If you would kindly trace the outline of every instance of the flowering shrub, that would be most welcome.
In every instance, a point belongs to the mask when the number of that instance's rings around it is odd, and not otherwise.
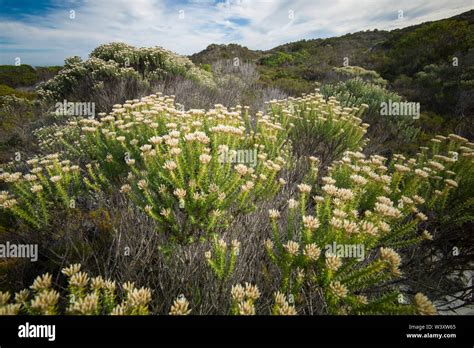
[[[358,78],[364,81],[368,81],[374,85],[379,85],[384,87],[388,85],[388,81],[382,78],[376,71],[372,70],[367,70],[361,67],[357,66],[345,66],[341,67],[335,67],[332,69],[335,73],[339,75],[342,80],[352,79],[354,78]]]
[[[171,127],[161,134],[150,137],[147,143],[139,147],[142,167],[133,163],[133,159],[128,160],[133,174],[129,176],[129,184],[122,185],[122,192],[127,193],[136,202],[154,219],[158,221],[164,226],[170,226],[176,235],[182,237],[189,237],[195,229],[211,231],[223,223],[221,219],[230,213],[234,214],[240,211],[248,211],[254,201],[275,194],[280,184],[277,175],[285,161],[280,155],[280,149],[283,141],[282,130],[266,120],[259,133],[252,137],[246,136],[237,114],[228,113],[220,108],[216,112],[225,118],[214,117],[197,110],[192,120],[173,129],[175,118],[162,120]],[[227,162],[221,162],[220,157],[235,149],[259,152],[256,167],[251,167],[247,164],[235,164]],[[276,137],[274,144],[268,144],[266,137]]]
[[[338,102],[333,98],[326,102],[320,93],[314,93],[298,98],[287,98],[289,100],[271,101],[269,105],[271,113],[283,119],[289,118],[291,130],[290,137],[296,154],[309,156],[316,155],[321,158],[323,165],[327,165],[333,160],[341,156],[345,150],[356,150],[365,144],[363,138],[369,125],[362,122],[360,118],[367,106],[355,107],[341,107]]]
[[[231,294],[232,303],[231,308],[231,314],[236,315],[256,315],[254,302],[260,297],[260,292],[257,286],[253,285],[249,283],[245,283],[245,287],[240,284],[233,286],[232,285]]]
[[[233,315],[256,315],[255,303],[261,296],[258,287],[249,283],[245,283],[245,287],[240,284],[231,287],[231,308],[230,313]],[[273,315],[296,315],[297,313],[295,307],[289,303],[285,295],[280,292],[276,292],[274,295],[274,304],[271,313]]]
[[[239,253],[240,244],[237,240],[233,240],[230,249],[226,242],[222,239],[218,239],[216,235],[214,235],[213,242],[213,251],[210,250],[205,253],[205,256],[208,263],[218,280],[223,281],[229,278],[232,274],[235,268],[236,260]]]
[[[381,156],[373,156],[367,159],[362,153],[346,152],[342,167],[334,166],[328,176],[322,178],[323,185],[315,188],[307,184],[298,184],[299,196],[295,199],[290,199],[288,203],[287,222],[285,227],[279,225],[280,212],[271,209],[269,213],[274,237],[265,243],[268,255],[281,272],[281,291],[292,295],[298,304],[303,290],[319,294],[325,302],[326,311],[331,314],[387,314],[424,312],[435,313],[435,308],[426,301],[420,306],[421,294],[415,298],[414,305],[407,305],[400,301],[401,290],[390,286],[390,281],[401,276],[402,259],[395,249],[418,243],[431,237],[428,232],[418,232],[418,227],[427,217],[416,208],[423,202],[421,198],[408,191],[402,193],[397,200],[390,199],[391,188],[397,183],[399,177],[385,174],[388,168],[383,165]],[[316,168],[318,160],[312,159],[312,167]]]
[[[361,202],[364,208],[373,205],[378,195],[386,195],[395,201],[403,200],[406,205],[410,205],[413,201],[430,215],[437,214],[441,216],[451,209],[447,204],[451,197],[458,195],[460,190],[455,190],[460,186],[472,184],[474,169],[474,144],[459,136],[452,134],[448,137],[438,136],[433,139],[431,147],[422,147],[416,158],[408,158],[400,154],[395,154],[390,162],[383,157],[373,155],[368,162],[361,154],[348,153],[342,160],[335,162],[332,168],[332,176],[344,187],[358,186],[362,182],[368,182]],[[355,174],[360,181],[354,183]],[[376,182],[384,184],[384,186],[376,185]],[[457,212],[463,214],[461,210]]]
[[[286,229],[282,232],[277,222],[281,213],[273,209],[269,212],[273,231],[273,238],[265,243],[270,257],[281,271],[281,289],[298,297],[303,287],[322,288],[329,312],[366,313],[435,313],[434,307],[429,305],[424,296],[416,295],[413,307],[398,303],[400,298],[400,290],[395,289],[378,297],[373,295],[373,288],[400,276],[401,256],[395,251],[433,238],[425,228],[428,217],[420,209],[431,215],[435,212],[442,215],[448,208],[446,203],[459,184],[471,183],[474,168],[473,155],[474,145],[462,137],[451,135],[447,137],[439,136],[433,139],[431,149],[424,146],[416,159],[408,159],[398,154],[389,162],[383,156],[374,155],[369,158],[359,152],[347,151],[342,159],[333,163],[329,170],[329,176],[322,178],[323,185],[314,187],[304,183],[298,186],[300,194],[298,200],[289,199]],[[360,246],[367,256],[359,259],[339,257],[328,246],[348,247]],[[318,164],[317,159],[312,158],[311,173],[307,180],[314,185]],[[371,287],[372,298],[365,296],[363,291]],[[465,219],[470,218],[466,210],[458,213]],[[313,204],[308,204],[308,198],[313,191]]]
[[[10,191],[2,191],[0,194],[0,203],[1,207],[27,223],[36,229],[44,232],[43,228],[49,224],[49,215],[53,207],[62,207],[65,211],[75,208],[75,198],[81,184],[80,169],[78,165],[72,165],[69,160],[60,161],[59,154],[51,154],[41,158],[34,158],[26,162],[31,167],[28,173],[24,174],[21,172],[3,172],[0,176],[0,180],[8,184]]]
[[[148,86],[150,82],[162,80],[169,76],[179,76],[196,81],[210,87],[214,86],[211,74],[195,66],[189,59],[159,47],[151,48],[136,48],[120,43],[112,43],[97,47],[86,61],[82,61],[80,57],[73,57],[66,59],[64,67],[56,76],[38,86],[37,93],[43,99],[62,102],[64,98],[72,97],[81,100],[89,100],[91,95],[97,97],[109,87],[114,87],[123,82],[127,84],[127,90],[136,92]]]
[[[68,280],[65,296],[52,287],[52,276],[47,273],[37,277],[29,289],[25,289],[15,293],[13,300],[10,292],[0,292],[0,315],[14,315],[18,314],[45,315],[70,314],[75,315],[144,315],[149,314],[149,304],[151,300],[151,290],[143,287],[139,289],[135,287],[134,283],[127,282],[122,285],[124,293],[120,302],[117,292],[117,285],[115,281],[104,279],[100,276],[91,278],[87,273],[81,271],[81,264],[74,264],[61,270]],[[65,308],[62,307],[65,302]]]
[[[238,107],[234,110],[228,110],[220,105],[209,111],[199,110],[179,111],[174,105],[172,98],[156,95],[138,101],[116,106],[110,115],[102,115],[102,119],[80,119],[69,122],[68,126],[55,133],[56,139],[45,140],[48,147],[63,146],[72,155],[87,155],[90,159],[99,161],[104,176],[112,180],[128,174],[126,183],[121,186],[121,192],[127,195],[153,219],[160,223],[156,227],[164,231],[171,230],[173,236],[182,241],[194,236],[196,231],[211,231],[222,226],[230,215],[251,209],[253,202],[274,195],[283,182],[277,177],[285,162],[285,151],[286,131],[274,117],[259,114],[255,130],[251,127],[247,108]],[[243,161],[239,162],[236,152],[244,153]]]
[[[190,59],[160,47],[146,48],[147,47],[138,48],[122,43],[112,43],[102,45],[93,50],[90,56],[101,59],[105,61],[114,61],[125,67],[130,67],[144,76],[150,79],[157,78],[163,79],[168,76],[182,76],[199,82],[209,86],[213,86],[212,75],[206,71],[196,67]]]
[[[37,87],[37,93],[40,98],[57,102],[62,102],[64,98],[68,98],[77,88],[81,84],[86,84],[89,89],[98,90],[104,86],[104,83],[116,83],[122,79],[127,79],[134,80],[140,83],[140,75],[133,68],[120,66],[117,62],[111,61],[105,61],[101,59],[93,57],[83,62],[79,57],[71,57],[66,60],[64,67],[55,77],[41,84]]]
[[[381,103],[396,102],[401,102],[402,98],[397,94],[388,90],[381,85],[364,81],[361,77],[356,77],[337,84],[326,84],[321,87],[321,94],[328,100],[336,98],[343,107],[352,107],[364,104],[367,106],[366,111],[361,117],[366,122],[370,124],[368,131],[368,135],[371,139],[369,146],[374,147],[376,152],[384,151],[388,148],[401,148],[405,149],[408,145],[413,144],[419,134],[419,128],[415,126],[415,122],[411,116],[394,117],[382,116],[380,113],[381,107]],[[348,68],[340,68],[344,71]]]

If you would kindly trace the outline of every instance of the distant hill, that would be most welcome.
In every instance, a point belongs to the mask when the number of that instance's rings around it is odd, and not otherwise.
[[[445,23],[464,22],[474,36],[474,9],[448,19],[425,23],[391,31],[376,30],[363,31],[325,39],[302,40],[281,45],[265,51],[256,51],[236,44],[222,45],[211,44],[204,50],[188,57],[196,64],[211,64],[218,60],[235,58],[256,63],[262,76],[262,83],[272,83],[294,94],[313,88],[315,81],[326,81],[333,67],[341,67],[346,62],[350,65],[359,66],[369,70],[376,70],[394,81],[394,76],[388,76],[387,67],[392,67],[389,62],[394,49],[413,33],[434,24],[439,26]],[[420,49],[426,51],[425,42],[418,42]],[[297,85],[292,89],[287,82],[292,80]],[[458,45],[463,46],[458,42],[452,42],[452,46]],[[466,47],[472,48],[472,41]],[[447,51],[446,55],[454,53]],[[433,60],[433,64],[438,62]],[[448,57],[439,57],[443,59]]]
[[[470,26],[474,26],[474,10],[472,10],[446,19],[424,23],[390,31],[378,30],[377,29],[346,34],[342,36],[323,39],[302,40],[281,45],[265,51],[257,50],[252,50],[246,47],[234,43],[226,45],[211,44],[205,49],[188,57],[196,64],[210,64],[218,60],[225,59],[230,59],[236,57],[245,61],[251,61],[258,62],[261,58],[270,56],[278,52],[295,53],[304,51],[315,54],[321,57],[327,56],[330,60],[324,62],[328,64],[339,65],[341,59],[335,59],[348,56],[352,59],[351,65],[358,65],[368,69],[372,68],[369,65],[363,66],[364,63],[376,65],[370,60],[368,61],[362,57],[358,57],[355,53],[366,52],[371,52],[379,50],[386,50],[394,42],[400,39],[405,35],[430,24],[450,20],[463,21],[467,22]]]

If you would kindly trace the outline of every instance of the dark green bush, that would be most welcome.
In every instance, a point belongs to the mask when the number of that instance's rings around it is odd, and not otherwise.
[[[30,99],[31,100],[35,98],[35,94],[27,92],[15,90],[15,89],[10,87],[6,85],[0,84],[0,97],[11,95],[20,98]]]
[[[22,65],[18,66],[8,65],[0,65],[0,83],[14,88],[22,86],[30,86],[34,85],[37,81],[38,77],[37,73],[34,68],[29,65]]]
[[[371,140],[370,144],[371,150],[376,150],[385,154],[395,150],[406,149],[413,144],[420,130],[415,125],[413,118],[404,116],[398,117],[393,117],[381,116],[380,111],[382,102],[402,102],[402,97],[395,93],[390,91],[383,87],[366,82],[360,78],[356,78],[335,84],[330,84],[324,85],[321,89],[322,94],[327,98],[333,96],[344,106],[350,107],[363,104],[368,104],[368,109],[363,118],[364,122],[369,123],[368,136]]]

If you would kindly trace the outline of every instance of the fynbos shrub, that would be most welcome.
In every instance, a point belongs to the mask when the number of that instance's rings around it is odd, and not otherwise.
[[[274,195],[283,182],[278,175],[285,164],[288,151],[286,147],[287,131],[275,116],[258,114],[255,129],[251,124],[247,108],[238,107],[229,111],[220,104],[210,111],[198,110],[181,111],[174,104],[174,99],[156,94],[138,101],[115,106],[111,114],[103,115],[101,119],[81,119],[72,121],[56,133],[57,137],[46,141],[47,147],[62,146],[74,156],[87,155],[89,159],[98,161],[105,177],[118,183],[123,178],[120,190],[156,221],[158,230],[171,232],[174,237],[182,241],[194,238],[223,226],[232,215],[251,210],[254,202]],[[85,179],[87,186],[95,190],[99,189]],[[231,156],[242,152],[249,156]]]
[[[289,122],[290,138],[296,155],[317,156],[321,159],[322,165],[326,166],[335,159],[341,156],[345,150],[358,150],[365,143],[363,139],[369,125],[363,122],[360,118],[367,106],[353,107],[342,107],[335,98],[331,98],[327,101],[318,92],[298,98],[291,98],[279,101],[270,101],[268,108],[272,114],[279,118],[284,122]]]
[[[359,152],[347,152],[341,162],[347,165],[330,171],[330,175],[322,178],[323,184],[312,186],[315,182],[308,177],[308,183],[298,184],[298,196],[289,200],[285,223],[280,223],[280,212],[275,210],[269,212],[273,234],[272,240],[266,240],[265,246],[271,259],[280,271],[281,282],[280,291],[292,297],[297,305],[302,302],[303,293],[318,296],[325,304],[321,312],[332,314],[410,314],[414,313],[435,314],[435,307],[428,302],[420,307],[416,296],[412,305],[404,304],[402,290],[389,284],[401,276],[402,259],[396,249],[419,243],[429,238],[429,233],[420,231],[421,225],[427,216],[417,210],[422,201],[410,191],[406,191],[396,200],[390,199],[391,187],[397,184],[398,177],[385,174],[387,169],[378,155],[367,159]],[[361,252],[353,252],[355,245]],[[314,170],[318,161],[312,161]],[[318,309],[304,308],[311,312]]]

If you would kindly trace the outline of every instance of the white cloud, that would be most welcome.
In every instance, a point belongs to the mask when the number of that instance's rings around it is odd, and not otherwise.
[[[300,0],[293,1],[263,0],[233,0],[222,2],[207,0],[192,0],[183,4],[164,0],[103,0],[99,1],[87,1],[78,5],[71,1],[70,8],[75,10],[75,19],[70,19],[69,9],[56,9],[41,17],[31,15],[20,20],[3,19],[0,25],[1,52],[1,64],[12,64],[14,57],[20,56],[23,63],[36,65],[61,64],[65,57],[79,55],[85,58],[94,47],[107,42],[122,41],[137,46],[153,46],[158,45],[182,54],[191,54],[201,50],[211,43],[238,43],[253,49],[268,49],[287,42],[324,36],[333,36],[369,29],[392,29],[448,17],[472,9],[472,0],[440,0],[434,1],[400,0],[396,3],[389,0]],[[398,10],[403,11],[403,19],[398,19]],[[179,19],[180,10],[184,11],[184,18]]]

